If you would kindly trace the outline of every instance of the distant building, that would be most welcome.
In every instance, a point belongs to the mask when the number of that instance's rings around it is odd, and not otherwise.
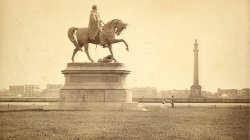
[[[60,89],[64,86],[61,84],[47,84],[46,89],[48,92],[60,92]]]
[[[237,89],[222,89],[218,88],[217,91],[218,94],[228,94],[237,95],[238,91]]]
[[[42,90],[42,96],[49,97],[59,97],[60,91],[60,89],[64,86],[61,84],[47,84],[46,88],[43,92]]]
[[[39,96],[40,88],[40,86],[36,85],[17,85],[13,86],[9,86],[9,92],[12,94],[16,95],[29,96]]]
[[[191,92],[191,90],[186,90],[188,89],[183,90],[179,90],[173,89],[174,90],[169,90],[170,94],[171,92],[171,97],[174,96],[176,98],[188,98],[190,96]]]
[[[155,97],[157,94],[157,89],[154,87],[144,87],[138,88],[136,87],[131,89],[132,91],[133,98],[155,98]]]
[[[217,92],[217,96],[220,96],[224,94],[228,95],[228,98],[231,99],[247,98],[249,98],[249,88],[244,88],[240,90],[236,89],[222,89],[218,88]]]
[[[237,98],[237,96],[238,90],[236,89],[224,89],[218,88],[217,90],[217,94],[220,98],[222,95],[227,95],[229,99],[230,98]]]
[[[238,90],[238,94],[239,98],[248,98],[249,99],[250,94],[249,90],[250,92],[249,88],[244,88],[240,90]]]
[[[161,90],[157,93],[156,98],[167,98],[171,97],[171,93],[167,90]]]
[[[186,89],[184,90],[178,90],[174,89],[172,90],[162,90],[158,93],[157,98],[171,98],[173,96],[176,98],[189,98],[191,94],[191,90]],[[201,94],[204,98],[206,95],[206,91],[201,91]]]
[[[191,90],[186,89],[184,90],[175,90],[177,89],[169,90],[160,90],[158,93],[157,90],[155,87],[144,87],[142,88],[132,88],[133,99],[134,98],[171,98],[173,96],[176,98],[186,98],[190,97],[191,93]],[[206,95],[206,91],[201,91],[201,95],[205,97]]]
[[[221,96],[220,94],[220,98],[223,99],[228,99],[230,97],[226,94],[222,94]]]
[[[0,91],[0,97],[7,97],[12,96],[12,93],[11,95],[7,89],[3,89],[1,90]]]
[[[219,98],[217,94],[216,96],[216,93],[210,92],[208,91],[204,94],[202,94],[203,97],[208,98]]]
[[[191,92],[191,90],[186,90],[188,89],[184,90],[178,90],[174,89],[172,90],[163,90],[159,91],[158,96],[157,94],[157,98],[171,98],[173,96],[176,98],[188,98],[190,96]]]

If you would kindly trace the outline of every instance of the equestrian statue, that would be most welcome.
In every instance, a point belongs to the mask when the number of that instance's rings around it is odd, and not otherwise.
[[[84,46],[85,52],[88,58],[91,62],[94,62],[92,58],[90,57],[88,49],[89,45],[88,44],[90,43],[103,46],[103,48],[108,48],[110,52],[111,56],[111,58],[114,62],[118,62],[117,61],[114,57],[112,50],[112,44],[120,42],[123,42],[126,46],[126,50],[129,51],[128,45],[125,40],[121,39],[117,39],[116,40],[115,35],[120,35],[121,32],[125,29],[128,24],[118,19],[114,19],[110,21],[105,24],[103,22],[100,18],[99,14],[97,12],[97,5],[93,5],[92,8],[90,15],[88,28],[81,28],[71,27],[68,31],[68,36],[70,40],[74,45],[75,47],[71,60],[74,62],[74,58],[76,53],[80,50],[82,51],[82,47]],[[76,39],[74,36],[75,33]],[[101,25],[104,24],[104,26]]]

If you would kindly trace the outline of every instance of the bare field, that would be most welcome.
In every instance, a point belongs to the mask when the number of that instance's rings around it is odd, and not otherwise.
[[[158,108],[149,108],[147,112],[135,111],[31,111],[9,112],[0,112],[0,139],[79,139],[151,139],[212,139],[210,140],[219,139],[223,139],[227,140],[234,139],[240,140],[249,139],[249,109],[223,108],[179,108],[162,110]]]

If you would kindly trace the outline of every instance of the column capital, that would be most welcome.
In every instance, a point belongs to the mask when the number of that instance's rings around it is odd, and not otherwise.
[[[194,46],[198,46],[197,39],[195,39],[195,41]]]
[[[197,52],[200,50],[198,50],[198,46],[197,39],[195,39],[194,48],[195,49],[192,51]]]

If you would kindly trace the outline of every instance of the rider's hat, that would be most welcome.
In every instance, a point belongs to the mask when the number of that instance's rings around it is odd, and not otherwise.
[[[94,4],[92,7],[92,9],[95,9],[96,11],[97,5]]]

